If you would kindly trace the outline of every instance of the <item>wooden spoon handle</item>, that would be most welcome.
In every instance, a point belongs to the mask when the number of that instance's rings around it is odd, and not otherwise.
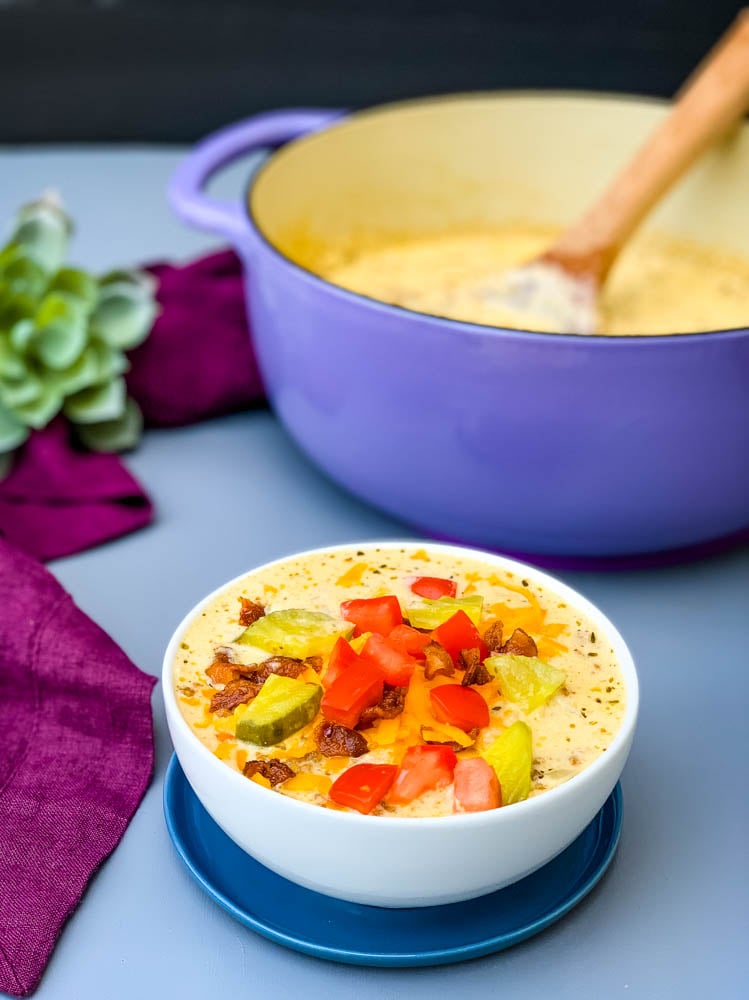
[[[575,225],[566,230],[544,257],[555,261],[569,271],[589,274],[598,281],[602,281],[624,243],[651,208],[697,157],[749,109],[749,8],[745,8],[682,88],[672,109],[603,194]]]

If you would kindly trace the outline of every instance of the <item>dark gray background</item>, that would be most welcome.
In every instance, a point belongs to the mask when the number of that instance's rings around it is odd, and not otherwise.
[[[543,87],[601,89],[669,96],[740,8],[736,0],[378,0],[107,0],[0,0],[0,142],[48,142],[81,140],[190,141],[222,124],[262,109],[297,104],[360,106],[400,97],[467,89]]]

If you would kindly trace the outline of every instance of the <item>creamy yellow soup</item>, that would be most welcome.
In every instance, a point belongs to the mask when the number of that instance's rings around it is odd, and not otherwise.
[[[526,722],[532,731],[532,796],[539,795],[578,774],[608,748],[621,725],[626,705],[625,686],[610,641],[593,622],[559,596],[531,584],[528,580],[471,558],[457,558],[419,548],[416,544],[397,549],[360,547],[310,555],[302,560],[290,560],[250,574],[228,587],[194,619],[185,632],[174,662],[174,685],[180,710],[199,740],[227,766],[242,772],[248,761],[276,759],[286,763],[295,776],[273,787],[273,791],[328,808],[340,808],[328,796],[332,782],[347,768],[358,763],[400,763],[408,747],[421,744],[425,726],[438,733],[459,735],[429,714],[429,690],[448,681],[460,683],[460,675],[427,679],[420,663],[414,671],[401,715],[381,720],[361,731],[368,743],[368,752],[354,759],[347,756],[325,757],[317,749],[316,735],[322,715],[279,744],[261,747],[238,740],[234,725],[244,706],[225,716],[210,711],[211,700],[223,686],[205,675],[218,649],[242,664],[260,663],[272,654],[234,641],[243,630],[239,620],[242,599],[264,604],[266,612],[300,607],[338,616],[341,601],[395,594],[404,612],[422,600],[410,590],[414,579],[421,576],[452,578],[458,585],[458,597],[482,595],[481,632],[500,619],[506,637],[519,628],[534,639],[538,658],[564,672],[564,685],[546,702],[528,713],[506,696],[495,678],[477,688],[489,707],[490,722],[467,747],[457,750],[457,758],[481,755],[516,721]],[[453,787],[425,792],[408,805],[379,804],[373,814],[385,816],[440,816],[454,812]],[[324,677],[324,664],[306,668],[299,679],[314,684]]]
[[[512,267],[533,259],[551,245],[558,233],[554,228],[519,224],[484,232],[470,232],[401,241],[325,262],[320,269],[326,279],[349,290],[419,312],[493,326],[516,326],[516,318],[480,292],[481,285]],[[599,333],[610,335],[650,335],[718,330],[749,326],[749,260],[691,242],[648,233],[634,239],[622,253],[606,283],[600,301]]]

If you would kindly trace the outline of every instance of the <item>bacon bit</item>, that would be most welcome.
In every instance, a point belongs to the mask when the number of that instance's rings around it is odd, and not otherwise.
[[[212,664],[204,671],[213,684],[226,684],[239,678],[240,672],[233,663],[233,652],[225,647],[218,647],[214,649],[214,658]]]
[[[272,787],[294,777],[295,773],[287,764],[275,758],[264,760],[258,760],[248,761],[245,765],[242,772],[245,777],[252,778],[256,775],[260,775],[268,781]]]
[[[537,646],[533,638],[520,628],[516,628],[509,639],[504,644],[501,649],[501,653],[532,657],[536,657],[538,654]]]
[[[239,623],[243,626],[248,627],[265,615],[265,609],[263,605],[243,597],[240,597],[241,607],[239,618]]]
[[[307,664],[298,659],[284,656],[273,656],[258,664],[237,667],[241,676],[254,683],[261,684],[273,674],[292,678],[296,678],[307,669]]]
[[[319,673],[322,668],[324,660],[321,656],[309,656],[304,659],[304,665],[314,670]]]
[[[500,619],[491,624],[484,634],[484,641],[489,651],[490,655],[501,652],[503,637],[503,623]]]
[[[379,719],[394,719],[403,712],[408,688],[385,684],[381,701],[375,705],[364,709],[357,725],[358,730],[372,725]]]
[[[433,641],[424,647],[425,661],[424,673],[427,680],[431,680],[441,673],[447,676],[453,676],[455,669],[451,656],[440,643]]]
[[[488,670],[481,661],[481,654],[478,648],[460,650],[458,666],[466,671],[461,682],[462,686],[481,685],[488,683],[491,679],[491,675]]]
[[[238,680],[241,675],[239,670],[235,666],[223,661],[215,661],[204,671],[213,684],[219,684],[226,685],[233,681]]]
[[[361,734],[342,725],[333,722],[325,721],[317,729],[315,733],[319,751],[326,757],[346,756],[353,757],[358,757],[368,752],[369,748],[367,741]]]
[[[222,690],[214,693],[208,710],[221,716],[229,715],[239,705],[250,702],[258,693],[262,685],[242,679],[230,681]]]

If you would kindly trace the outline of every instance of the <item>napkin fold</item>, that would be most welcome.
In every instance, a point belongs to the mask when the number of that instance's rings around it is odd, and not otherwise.
[[[153,507],[143,488],[128,471],[119,456],[80,451],[71,444],[68,428],[63,419],[57,419],[43,431],[33,434],[16,460],[12,473],[0,486],[0,531],[18,547],[42,560],[60,557],[80,551],[147,525],[153,517]]]
[[[0,758],[0,991],[23,997],[34,991],[64,923],[75,908],[95,871],[119,842],[148,785],[153,767],[152,717],[149,698],[156,679],[142,673],[98,626],[84,615],[50,573],[32,558],[0,539],[0,606],[3,610],[0,638],[0,726],[3,736]]]
[[[147,426],[173,427],[195,422],[264,402],[264,393],[247,326],[240,260],[232,251],[222,251],[183,266],[156,263],[149,268],[158,280],[157,297],[162,310],[148,339],[130,354],[131,369],[127,377],[129,392],[141,406]],[[44,561],[78,552],[145,526],[152,520],[154,509],[143,487],[128,471],[119,456],[88,453],[75,448],[67,425],[61,418],[29,438],[8,477],[0,483],[0,533],[18,547]]]

